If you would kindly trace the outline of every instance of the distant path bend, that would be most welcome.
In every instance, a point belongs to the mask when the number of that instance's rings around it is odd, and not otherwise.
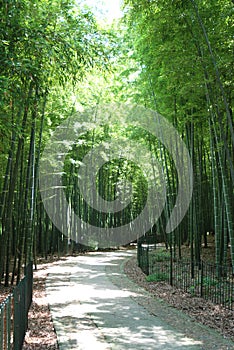
[[[154,350],[159,349],[163,350],[176,349],[180,350],[213,349],[234,349],[233,345],[224,339],[214,331],[204,326],[195,323],[193,319],[174,309],[161,300],[156,299],[143,289],[127,278],[123,271],[123,263],[133,255],[136,251],[118,251],[114,252],[104,252],[91,253],[83,256],[71,257],[61,262],[60,266],[55,266],[49,269],[49,273],[46,284],[46,290],[54,325],[58,338],[59,350],[68,350],[72,349],[83,350]]]

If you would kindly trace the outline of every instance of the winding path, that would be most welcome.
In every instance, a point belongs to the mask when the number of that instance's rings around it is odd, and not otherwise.
[[[152,350],[160,349],[164,350],[171,349],[186,350],[205,349],[234,349],[233,345],[228,342],[215,332],[204,326],[197,324],[189,317],[167,305],[162,301],[154,298],[146,291],[127,278],[123,271],[123,263],[133,255],[135,251],[117,251],[119,252],[94,253],[83,256],[71,257],[61,262],[60,266],[52,267],[49,271],[46,287],[48,300],[52,314],[53,322],[57,333],[60,350],[68,350],[72,349],[85,350]]]

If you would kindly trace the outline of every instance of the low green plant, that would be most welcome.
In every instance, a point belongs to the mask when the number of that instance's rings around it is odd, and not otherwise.
[[[170,258],[170,252],[164,249],[160,249],[156,251],[151,253],[151,255],[152,261],[157,262],[168,261]]]
[[[146,281],[149,282],[155,282],[164,281],[168,281],[169,277],[169,274],[167,273],[162,272],[158,272],[158,273],[151,274],[147,276],[146,277]]]
[[[216,280],[207,276],[208,277],[204,277],[203,280],[203,285],[206,286],[216,286],[219,282]]]
[[[189,287],[189,293],[193,296],[197,295],[196,294],[196,286],[192,285]]]

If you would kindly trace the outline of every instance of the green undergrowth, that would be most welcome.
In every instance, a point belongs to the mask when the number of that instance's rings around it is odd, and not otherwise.
[[[164,281],[168,281],[169,277],[169,274],[168,273],[158,272],[156,273],[151,274],[147,276],[146,277],[146,281],[149,282],[155,282]]]

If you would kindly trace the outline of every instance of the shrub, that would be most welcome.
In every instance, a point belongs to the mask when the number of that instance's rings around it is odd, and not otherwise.
[[[150,274],[149,276],[146,276],[146,281],[149,282],[167,281],[169,278],[169,274],[161,272],[157,272],[159,273]]]

